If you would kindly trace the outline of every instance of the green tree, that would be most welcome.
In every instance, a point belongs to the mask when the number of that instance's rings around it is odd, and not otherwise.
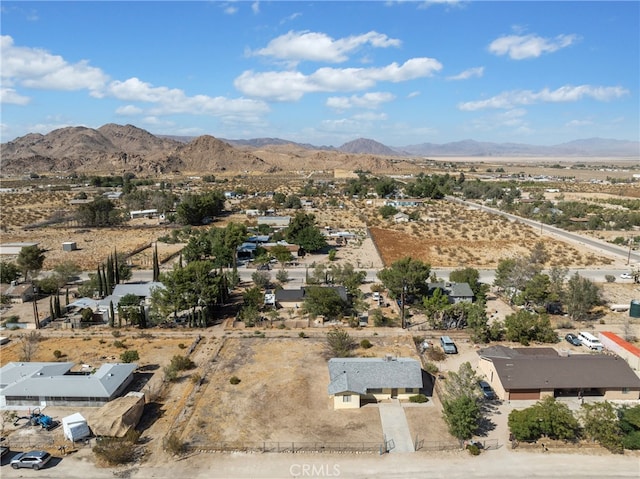
[[[311,252],[316,252],[328,245],[324,236],[316,225],[315,220],[315,215],[299,212],[293,218],[289,226],[285,231],[285,238],[287,242],[299,245],[306,251]]]
[[[459,368],[457,372],[449,372],[444,384],[442,401],[443,407],[443,417],[448,426],[450,434],[461,440],[469,439],[476,433],[483,418],[483,413],[481,407],[481,393],[478,386],[478,379],[470,363],[465,361]]]
[[[494,281],[494,285],[506,292],[511,303],[513,303],[520,292],[523,291],[528,281],[540,272],[541,268],[539,264],[530,262],[528,258],[523,258],[513,259],[509,258],[500,261],[497,267]]]
[[[97,197],[90,203],[86,203],[79,205],[76,216],[79,223],[83,226],[97,227],[118,225],[124,221],[124,217],[121,211],[117,209],[112,201],[103,197]]]
[[[623,434],[623,445],[625,449],[636,450],[640,449],[640,405],[638,405],[631,407],[627,405],[623,405],[618,411],[619,419],[619,424]]]
[[[55,266],[53,270],[56,277],[57,277],[59,286],[61,288],[68,283],[76,279],[78,275],[81,271],[80,267],[73,261],[67,260]]]
[[[31,246],[26,246],[21,249],[16,261],[16,264],[25,279],[29,279],[30,273],[33,273],[33,276],[37,276],[37,274],[42,268],[45,258],[45,250],[40,248],[36,245]]]
[[[0,283],[10,284],[12,281],[17,280],[20,275],[20,270],[18,266],[12,262],[8,262],[2,261],[0,264]]]
[[[431,269],[430,265],[408,256],[394,262],[391,266],[379,271],[377,275],[388,291],[392,298],[400,298],[403,292],[408,295],[416,295],[423,297],[427,291],[427,283]]]
[[[551,439],[568,440],[575,440],[579,433],[579,425],[578,421],[566,404],[556,401],[554,397],[547,397],[528,408],[521,410],[515,410],[510,413],[508,419],[508,425],[515,438],[522,441],[531,440],[536,440],[544,436]]]
[[[549,299],[549,294],[551,282],[549,276],[545,274],[537,273],[525,284],[524,290],[522,293],[522,297],[525,302],[529,302],[539,306],[544,305]]]
[[[552,327],[549,319],[546,314],[540,314],[532,313],[526,310],[521,310],[516,313],[506,316],[504,324],[506,331],[506,339],[510,341],[517,341],[524,345],[528,345],[532,341],[551,343],[557,342],[557,335]]]
[[[307,286],[305,290],[303,309],[312,317],[323,316],[328,319],[334,319],[346,313],[347,306],[346,302],[341,298],[337,290],[331,287]]]
[[[159,281],[160,271],[160,265],[158,255],[157,242],[154,246],[153,255],[153,274],[152,281],[156,282]]]
[[[613,405],[607,401],[604,402],[590,403],[583,404],[581,413],[584,434],[586,438],[597,442],[612,452],[619,453],[623,453],[623,434],[621,429],[617,412]]]
[[[222,211],[224,207],[224,195],[219,191],[213,190],[199,195],[191,194],[183,196],[176,210],[176,215],[178,220],[181,224],[197,226],[203,224],[203,222],[219,215]]]
[[[384,205],[378,209],[378,213],[385,219],[387,219],[395,215],[398,211],[394,206],[390,205]]]
[[[568,280],[565,297],[565,303],[569,314],[572,319],[580,321],[586,319],[592,308],[601,303],[601,292],[599,287],[589,279],[581,277],[577,272]]]
[[[355,343],[353,339],[344,329],[334,328],[327,333],[327,345],[329,349],[329,355],[332,357],[343,358],[352,356],[352,351],[355,346]]]
[[[137,325],[141,323],[141,314],[140,307],[141,299],[134,294],[128,294],[120,298],[118,305],[119,315],[126,324]]]
[[[278,244],[270,248],[269,253],[272,256],[279,262],[282,268],[284,268],[286,263],[292,260],[293,257],[292,254],[286,246]]]

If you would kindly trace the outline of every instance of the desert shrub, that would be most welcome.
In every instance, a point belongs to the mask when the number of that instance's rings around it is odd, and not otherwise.
[[[122,336],[122,334],[119,330],[116,330],[112,331],[112,336],[116,338],[118,338]]]
[[[124,363],[131,363],[140,359],[137,350],[130,350],[123,352],[120,356],[121,361]]]
[[[179,343],[178,346],[181,349],[186,349],[187,346],[183,343]]]
[[[164,449],[168,452],[175,455],[180,455],[184,453],[186,448],[185,447],[185,443],[180,439],[176,433],[172,432],[170,435],[165,438],[164,443]]]
[[[471,455],[476,456],[480,454],[480,449],[477,445],[473,444],[470,444],[466,447],[470,454]]]
[[[175,371],[180,371],[192,369],[195,367],[195,363],[189,358],[185,356],[175,355],[171,358],[170,368],[177,370]]]
[[[606,276],[605,274],[605,279],[607,283],[611,283],[615,282],[616,279],[614,275],[607,274]]]
[[[229,381],[231,383],[229,384],[235,385],[239,384],[241,381],[241,379],[236,376],[232,376]]]
[[[418,394],[409,397],[409,401],[413,403],[425,403],[429,401],[429,399],[423,394]]]
[[[425,371],[432,375],[436,375],[439,372],[439,368],[438,367],[435,363],[431,362],[427,362],[425,366]]]
[[[112,466],[117,465],[126,464],[134,461],[136,452],[136,450],[133,446],[135,442],[126,437],[121,438],[109,437],[103,437],[98,440],[96,446],[94,446],[92,450],[96,456],[107,464]]]
[[[118,340],[115,340],[113,344],[114,347],[126,349],[127,348],[126,344],[122,341]]]
[[[198,373],[193,373],[190,377],[191,382],[195,384],[200,383],[202,380],[202,376]]]
[[[368,339],[364,339],[360,342],[360,346],[364,349],[368,349],[372,347],[373,345]]]
[[[59,350],[54,350],[53,352],[53,356],[57,359],[61,358],[63,355],[63,353]]]
[[[426,351],[427,358],[432,361],[442,361],[446,358],[446,354],[444,352],[440,347],[435,346],[430,348]]]
[[[307,336],[305,332],[304,331],[300,331],[302,332],[298,332],[300,333],[298,334],[300,338],[307,338]]]

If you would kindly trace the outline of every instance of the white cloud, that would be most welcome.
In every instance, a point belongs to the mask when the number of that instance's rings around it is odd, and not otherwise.
[[[127,116],[132,116],[141,114],[143,111],[142,109],[136,106],[132,105],[125,105],[127,106],[120,107],[116,109],[116,113],[120,115]]]
[[[350,97],[331,97],[327,99],[326,105],[331,108],[341,111],[352,108],[377,109],[381,104],[395,100],[395,95],[387,92],[370,92],[360,96],[354,95]]]
[[[425,9],[430,7],[434,5],[459,6],[464,2],[461,0],[424,0],[420,2],[418,8],[421,9]]]
[[[302,15],[300,12],[296,12],[286,17],[280,21],[280,25],[282,25],[289,22],[294,20]]]
[[[525,118],[527,113],[523,108],[518,108],[509,111],[501,112],[475,119],[472,122],[473,129],[477,131],[499,131],[503,133],[519,134],[523,134],[527,135],[533,132]]]
[[[225,14],[232,15],[236,14],[238,11],[238,7],[237,7],[231,3],[223,3],[222,5],[223,11]]]
[[[136,78],[131,78],[123,82],[119,81],[112,82],[107,89],[109,95],[121,100],[153,103],[157,105],[148,112],[153,115],[163,115],[183,113],[198,114],[205,114],[217,116],[245,116],[252,117],[268,112],[268,107],[263,101],[240,98],[241,99],[230,99],[223,97],[211,97],[204,95],[187,96],[181,89],[170,89],[166,87],[155,87]]]
[[[256,50],[250,53],[257,56],[271,57],[291,62],[308,61],[335,63],[340,63],[349,59],[348,55],[364,45],[369,44],[374,47],[378,48],[397,47],[401,44],[400,40],[390,38],[385,35],[373,31],[360,35],[347,37],[336,40],[323,33],[306,31],[297,32],[291,31],[272,40],[265,48]]]
[[[11,36],[0,36],[0,54],[2,58],[2,67],[0,75],[5,86],[12,86],[19,85],[25,87],[37,89],[68,90],[66,91],[87,89],[93,91],[99,91],[108,80],[108,76],[98,68],[90,66],[86,60],[73,64],[68,64],[61,56],[53,55],[42,49],[15,46]]]
[[[365,112],[353,115],[353,119],[360,121],[380,121],[387,120],[388,116],[384,113]]]
[[[475,67],[466,70],[458,74],[453,76],[447,77],[448,80],[465,80],[474,77],[482,77],[484,72],[484,67]]]
[[[251,4],[251,8],[253,13],[256,14],[260,13],[260,2],[258,1],[256,1]]]
[[[593,121],[589,120],[579,120],[575,119],[577,120],[572,120],[566,123],[565,126],[570,127],[576,127],[589,126],[594,124]]]
[[[21,95],[11,88],[0,88],[0,104],[6,104],[25,105],[30,102],[30,98],[26,96]]]
[[[414,98],[422,94],[418,91],[412,91],[414,92],[410,92],[407,96],[407,98]]]
[[[569,35],[561,34],[552,39],[545,38],[530,34],[528,35],[509,35],[498,38],[491,43],[488,48],[491,53],[500,56],[507,54],[514,60],[519,60],[538,57],[545,53],[551,53],[563,48],[567,47],[579,40],[578,36],[573,34]]]
[[[585,85],[575,86],[567,85],[554,90],[545,89],[535,92],[529,90],[511,91],[504,92],[498,95],[485,100],[475,101],[462,103],[458,105],[459,109],[465,111],[472,111],[490,108],[508,109],[520,105],[529,105],[537,103],[549,103],[574,102],[585,98],[589,98],[599,101],[607,101],[624,96],[630,92],[626,89],[621,87],[608,87]]]
[[[396,83],[430,76],[441,69],[442,65],[436,59],[426,58],[413,58],[400,65],[395,63],[379,68],[348,68],[344,69],[322,68],[309,75],[294,71],[256,73],[252,71],[246,71],[234,80],[235,87],[245,95],[279,101],[292,101],[299,100],[305,93],[318,92],[353,91],[371,88],[378,82],[386,81]]]

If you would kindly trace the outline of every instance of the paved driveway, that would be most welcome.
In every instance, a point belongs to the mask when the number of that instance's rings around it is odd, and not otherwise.
[[[403,408],[399,401],[396,399],[389,403],[386,402],[378,404],[383,432],[387,441],[393,441],[394,447],[390,449],[390,453],[409,452],[414,452],[414,446],[405,413]]]

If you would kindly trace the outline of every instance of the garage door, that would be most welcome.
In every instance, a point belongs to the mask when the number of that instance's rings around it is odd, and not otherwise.
[[[521,389],[523,390],[509,391],[509,400],[540,400],[540,390],[534,389]]]

